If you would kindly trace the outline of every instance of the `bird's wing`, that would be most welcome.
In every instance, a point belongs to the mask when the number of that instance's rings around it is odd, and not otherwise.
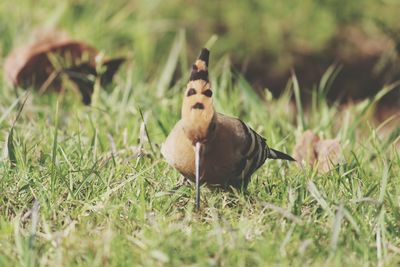
[[[246,180],[264,163],[268,156],[270,150],[266,143],[266,139],[256,133],[253,129],[246,124],[240,120],[242,126],[244,139],[242,150],[242,160],[241,158],[237,165],[237,170],[240,174],[242,179]]]

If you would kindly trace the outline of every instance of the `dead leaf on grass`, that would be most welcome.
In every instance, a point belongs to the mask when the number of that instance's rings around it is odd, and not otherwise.
[[[316,167],[319,173],[325,173],[329,171],[336,165],[339,163],[341,152],[341,147],[338,139],[331,139],[321,140],[319,136],[314,133],[310,130],[306,130],[298,140],[294,150],[294,157],[299,164],[303,165],[308,165],[312,167]]]
[[[317,158],[314,148],[317,142],[320,140],[319,137],[310,130],[306,130],[298,140],[295,146],[294,151],[294,159],[301,164],[305,164],[313,165],[315,161]]]
[[[66,77],[72,81],[78,88],[82,95],[82,99],[85,104],[90,104],[95,80],[99,78],[102,86],[106,85],[112,81],[114,75],[126,58],[106,58],[101,62],[96,62],[98,58],[99,53],[96,48],[84,42],[70,39],[63,33],[59,31],[41,31],[39,30],[34,33],[38,36],[35,41],[26,45],[14,49],[8,56],[5,62],[4,69],[6,79],[11,85],[27,88],[34,88],[39,89],[41,93],[49,90],[58,92],[64,89],[64,86],[62,77]]]
[[[317,142],[314,148],[315,152],[317,156],[317,164],[319,173],[325,173],[329,171],[335,167],[339,162],[341,152],[341,148],[338,139],[328,139],[326,140],[321,140]]]

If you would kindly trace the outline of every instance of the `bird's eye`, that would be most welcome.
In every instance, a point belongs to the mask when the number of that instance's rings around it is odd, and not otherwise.
[[[196,90],[194,88],[190,88],[187,93],[187,95],[188,97],[192,95],[196,94]]]
[[[212,93],[213,94],[211,90],[209,89],[208,89],[202,93],[204,95],[208,97],[212,97]]]

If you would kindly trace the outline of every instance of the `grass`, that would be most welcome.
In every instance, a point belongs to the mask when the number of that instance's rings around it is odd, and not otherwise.
[[[291,109],[290,99],[293,93],[300,104],[297,81],[289,82],[287,91],[278,99],[260,99],[242,76],[231,71],[228,57],[211,57],[211,76],[218,111],[241,118],[266,137],[271,147],[290,152],[303,129],[311,129],[324,137],[339,138],[343,151],[342,163],[329,173],[324,174],[286,162],[270,161],[254,175],[247,193],[212,191],[203,187],[201,212],[195,213],[193,186],[184,186],[171,193],[180,178],[179,174],[165,163],[159,152],[160,145],[180,115],[180,103],[191,60],[186,53],[185,32],[181,31],[164,46],[147,47],[149,39],[130,29],[121,10],[112,16],[117,29],[108,36],[100,34],[108,9],[99,7],[98,16],[85,9],[76,24],[83,26],[77,36],[85,36],[99,47],[114,53],[119,50],[129,53],[130,46],[113,46],[113,41],[133,34],[139,43],[133,43],[134,59],[125,65],[112,86],[100,92],[93,106],[85,107],[79,103],[79,97],[70,91],[64,95],[48,94],[41,96],[34,92],[27,95],[20,89],[18,100],[12,88],[0,76],[0,144],[5,154],[0,164],[0,266],[133,266],[173,266],[186,265],[209,266],[264,266],[268,265],[299,266],[392,266],[400,264],[400,188],[400,154],[394,145],[399,129],[387,138],[382,137],[372,122],[371,112],[379,96],[339,111],[336,105],[328,105],[325,96],[332,69],[321,80],[321,88],[314,94],[311,108]],[[0,43],[4,55],[18,37],[18,27],[29,10],[29,6],[11,14],[9,21],[3,20],[7,33]],[[68,5],[64,14],[52,19],[66,28],[74,28]],[[50,8],[50,2],[26,19],[36,21],[36,15]],[[100,23],[93,29],[84,24],[92,20]],[[171,85],[174,75],[180,72],[185,74]],[[4,14],[7,4],[1,2]],[[138,51],[148,51],[138,56]]]

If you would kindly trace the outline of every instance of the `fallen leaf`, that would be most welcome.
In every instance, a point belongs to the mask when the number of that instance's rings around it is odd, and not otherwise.
[[[319,173],[325,173],[331,170],[335,165],[339,163],[341,152],[341,147],[338,139],[333,139],[321,140],[319,136],[314,133],[309,129],[302,134],[298,140],[294,149],[294,157],[298,163],[302,166],[306,165],[317,168]]]
[[[294,157],[298,163],[302,165],[307,164],[312,166],[317,158],[317,156],[314,150],[314,148],[316,144],[320,139],[319,137],[310,130],[306,130],[300,137],[297,141],[297,142],[294,149]]]
[[[319,173],[325,173],[329,171],[336,165],[339,163],[340,156],[341,152],[341,148],[338,139],[330,139],[326,140],[321,140],[316,143],[314,147],[314,150],[317,156],[317,164]]]
[[[81,58],[85,54],[88,56],[89,60],[94,62],[94,59],[98,52],[92,47],[86,44],[77,41],[65,40],[59,41],[55,40],[48,43],[43,43],[41,42],[23,47],[18,48],[12,51],[5,61],[4,69],[6,78],[12,85],[26,87],[33,86],[39,88],[47,80],[51,73],[56,71],[48,55],[53,54],[57,55],[61,58],[67,58],[76,59]]]
[[[58,31],[49,31],[38,38],[34,42],[15,49],[9,54],[5,62],[4,69],[6,79],[11,85],[27,88],[34,88],[39,89],[41,93],[49,90],[54,91],[60,91],[63,89],[62,76],[64,74],[74,82],[82,95],[82,99],[85,104],[90,104],[95,79],[100,76],[101,85],[104,86],[111,82],[114,75],[126,58],[105,59],[100,65],[96,65],[96,58],[99,52],[92,46],[84,42],[70,39],[64,34],[62,34]],[[99,67],[106,70],[100,73],[96,72]],[[41,35],[40,31],[35,34]]]

